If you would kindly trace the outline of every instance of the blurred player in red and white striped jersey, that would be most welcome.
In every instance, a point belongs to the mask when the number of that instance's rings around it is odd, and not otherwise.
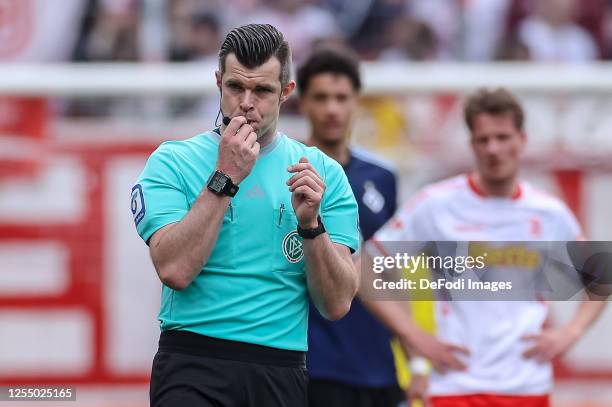
[[[569,241],[581,239],[581,231],[576,219],[564,203],[518,179],[519,161],[526,143],[526,136],[523,129],[524,113],[518,101],[507,90],[499,89],[494,91],[482,90],[470,97],[465,105],[465,119],[471,135],[471,146],[477,166],[473,173],[458,176],[427,186],[410,201],[368,242],[367,251],[371,256],[384,254],[384,242],[399,241]],[[605,302],[582,302],[570,322],[558,328],[545,327],[548,311],[546,303],[538,301],[439,301],[435,303],[436,339],[423,333],[410,335],[411,345],[420,353],[430,358],[436,368],[431,374],[429,393],[433,407],[504,406],[541,407],[549,406],[549,394],[552,388],[552,359],[568,350],[583,334],[600,313]],[[378,302],[375,312],[391,315],[393,304]]]

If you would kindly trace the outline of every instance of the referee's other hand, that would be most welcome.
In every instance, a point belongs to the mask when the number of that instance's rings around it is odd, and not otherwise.
[[[238,185],[251,171],[257,159],[260,149],[260,145],[257,141],[257,135],[252,127],[247,122],[246,116],[237,116],[232,119],[223,132],[220,142],[217,159],[216,169],[229,176],[234,184]]]

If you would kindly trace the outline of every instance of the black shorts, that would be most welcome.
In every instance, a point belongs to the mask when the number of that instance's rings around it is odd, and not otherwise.
[[[307,376],[304,352],[282,350],[244,343],[213,338],[185,331],[166,331],[161,334],[158,352],[153,361],[150,389],[150,406],[155,407],[261,407],[307,407]]]
[[[327,380],[311,379],[308,386],[309,407],[316,407],[398,407],[405,399],[404,393],[398,386],[384,387],[361,387],[348,385],[337,381]]]

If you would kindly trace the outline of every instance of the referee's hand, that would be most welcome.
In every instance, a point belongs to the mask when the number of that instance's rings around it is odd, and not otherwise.
[[[259,154],[260,149],[260,145],[257,141],[257,136],[252,127],[247,123],[247,119],[243,116],[237,116],[232,119],[225,129],[222,135],[219,146],[216,169],[229,176],[234,184],[238,185],[251,171]]]
[[[322,178],[306,157],[301,157],[298,163],[288,167],[288,172],[295,174],[286,182],[292,195],[292,204],[300,227],[305,228],[314,228],[318,226],[317,218],[319,214],[319,209],[326,186]]]

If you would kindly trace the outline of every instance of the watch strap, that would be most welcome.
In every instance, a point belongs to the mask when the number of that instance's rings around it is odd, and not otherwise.
[[[320,215],[317,217],[318,227],[314,228],[307,229],[301,228],[298,223],[297,230],[298,235],[304,239],[313,239],[321,234],[325,233],[326,231],[322,222]]]
[[[238,191],[239,187],[233,183],[229,177],[222,191],[222,193],[230,197],[234,197]]]

